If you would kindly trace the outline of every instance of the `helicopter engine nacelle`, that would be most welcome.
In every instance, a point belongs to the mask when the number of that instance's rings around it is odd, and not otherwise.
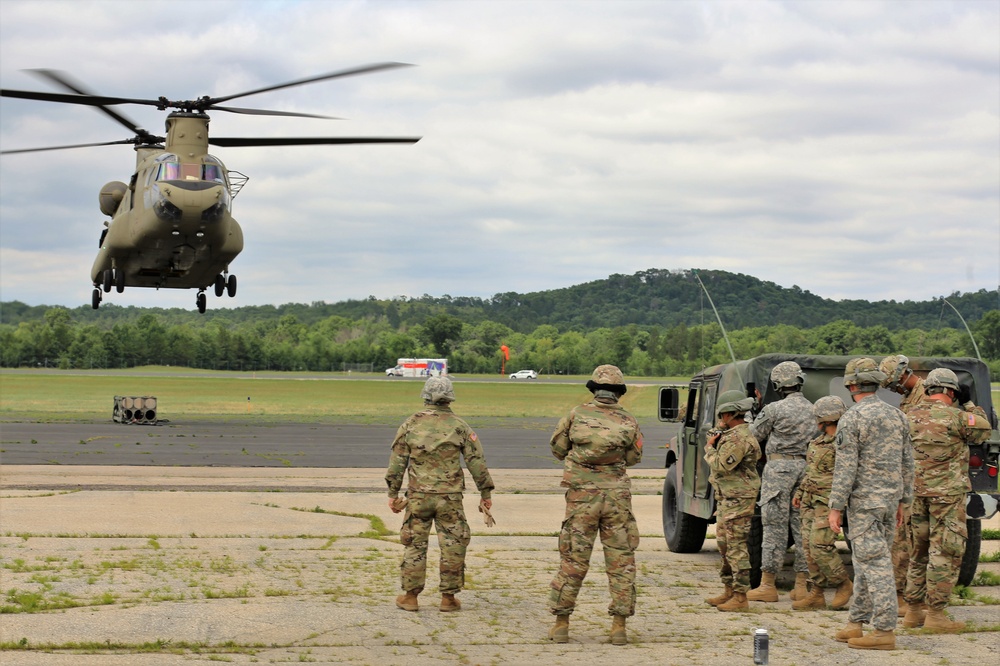
[[[124,197],[128,187],[123,183],[119,181],[112,181],[103,186],[100,192],[99,199],[101,212],[109,217],[113,216]]]

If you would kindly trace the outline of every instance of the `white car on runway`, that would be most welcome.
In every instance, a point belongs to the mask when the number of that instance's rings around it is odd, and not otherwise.
[[[510,375],[510,379],[537,379],[538,375],[536,371],[532,370],[520,370]]]

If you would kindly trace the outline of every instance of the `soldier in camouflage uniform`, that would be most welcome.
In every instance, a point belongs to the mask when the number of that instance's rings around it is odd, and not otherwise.
[[[821,434],[810,443],[807,455],[806,471],[791,503],[800,509],[801,515],[803,545],[808,564],[811,582],[809,595],[792,603],[793,610],[826,609],[824,587],[836,587],[837,591],[832,601],[832,608],[838,611],[846,607],[852,594],[853,586],[835,544],[835,536],[829,526],[829,496],[833,481],[836,452],[834,443],[838,421],[847,408],[839,396],[825,396],[816,402],[814,412]]]
[[[959,391],[958,379],[954,372],[944,367],[929,372],[925,384],[927,398],[909,412],[916,470],[914,496],[911,518],[912,534],[911,552],[905,596],[909,609],[903,621],[904,626],[925,628],[950,633],[961,631],[965,623],[949,621],[944,611],[959,574],[967,540],[965,495],[972,488],[967,473],[969,452],[967,443],[979,444],[990,437],[990,425],[984,411],[969,401],[961,410],[953,406]]]
[[[789,528],[796,546],[794,564],[796,583],[791,595],[793,602],[807,595],[808,567],[802,543],[800,512],[791,506],[791,498],[804,472],[808,445],[817,432],[812,403],[801,394],[804,376],[799,365],[791,360],[775,365],[770,377],[774,389],[782,395],[782,399],[765,406],[750,424],[750,432],[763,446],[766,459],[759,501],[763,531],[761,566],[762,574],[760,586],[750,591],[746,597],[751,601],[777,602],[779,598],[774,578],[782,565],[788,542]]]
[[[717,525],[716,530],[717,543],[722,560],[720,575],[724,588],[723,594],[705,600],[721,611],[740,611],[749,609],[747,596],[750,586],[750,558],[748,550],[748,541],[755,501],[761,485],[756,465],[761,456],[759,444],[751,434],[743,417],[754,405],[754,400],[736,389],[720,394],[716,410],[718,423],[706,442],[705,459],[710,469],[710,481],[715,492]]]
[[[568,621],[588,569],[596,536],[600,533],[611,597],[609,613],[613,618],[610,636],[613,645],[627,644],[626,619],[635,613],[635,551],[639,542],[639,535],[631,504],[630,480],[625,468],[638,464],[642,456],[642,435],[636,419],[617,402],[627,391],[621,370],[612,365],[601,365],[595,370],[586,387],[594,394],[593,400],[575,408],[559,422],[549,442],[553,455],[564,462],[562,486],[566,487],[566,511],[559,538],[561,566],[550,586],[550,610],[557,618],[548,637],[558,643],[568,642]]]
[[[886,379],[882,381],[881,386],[903,396],[898,408],[906,414],[927,398],[923,380],[908,368],[908,359],[904,354],[886,356],[879,364],[879,370],[886,374]],[[898,616],[904,617],[908,609],[904,596],[910,557],[910,545],[912,537],[910,522],[911,507],[904,507],[903,521],[896,527],[891,553],[897,592]]]
[[[480,508],[488,511],[492,506],[491,495],[494,485],[487,468],[482,446],[475,432],[451,410],[450,403],[456,399],[451,382],[447,377],[431,377],[425,382],[421,395],[425,405],[423,409],[406,419],[396,433],[385,478],[388,488],[389,506],[395,514],[406,508],[399,538],[405,549],[401,569],[402,594],[395,599],[397,607],[409,611],[418,611],[417,595],[424,589],[429,535],[432,524],[436,525],[440,552],[440,570],[441,612],[458,611],[462,606],[454,596],[464,587],[465,554],[471,537],[463,506],[464,476],[461,463],[463,457],[481,495]],[[398,498],[405,472],[408,476],[407,499]]]
[[[829,500],[829,523],[834,533],[841,532],[842,512],[847,508],[855,571],[854,596],[850,606],[847,626],[836,634],[836,641],[847,642],[850,648],[891,650],[895,648],[895,629],[897,622],[897,604],[891,559],[889,553],[894,528],[902,519],[903,506],[912,502],[914,467],[908,420],[902,412],[878,398],[876,392],[885,376],[871,358],[857,358],[847,364],[844,381],[855,404],[840,418],[836,439],[836,454],[833,483]],[[871,623],[875,630],[864,636],[863,623]]]

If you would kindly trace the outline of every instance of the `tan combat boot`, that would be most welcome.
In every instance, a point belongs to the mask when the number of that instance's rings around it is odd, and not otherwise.
[[[792,610],[824,610],[826,607],[826,603],[823,589],[819,585],[813,584],[811,592],[806,596],[797,600],[792,603]]]
[[[728,612],[749,610],[748,594],[739,592],[734,592],[732,597],[727,601],[716,606],[719,611]]]
[[[733,589],[730,585],[726,585],[723,592],[719,595],[714,597],[706,598],[705,602],[712,606],[716,606],[729,600],[733,595]]]
[[[883,631],[875,629],[866,636],[858,638],[849,638],[848,643],[849,648],[862,649],[885,650],[895,650],[895,635],[894,631]]]
[[[414,612],[419,610],[418,601],[417,597],[420,591],[421,590],[411,590],[402,595],[396,597],[396,606],[402,610]]]
[[[610,642],[614,645],[623,645],[627,644],[626,622],[626,616],[614,615],[610,633]]]
[[[851,598],[853,594],[853,583],[849,577],[845,577],[845,580],[837,587],[835,595],[831,603],[831,608],[835,610],[842,610],[848,607]]]
[[[775,584],[775,573],[762,572],[760,585],[746,594],[746,599],[749,601],[778,602],[778,593]]]
[[[907,613],[909,606],[904,597],[901,593],[897,593],[897,613],[898,617],[904,617]]]
[[[923,625],[924,629],[931,630],[937,633],[960,633],[965,627],[965,622],[954,621],[950,620],[943,609],[938,609],[928,608],[926,614]]]
[[[442,597],[439,612],[450,612],[459,611],[461,608],[461,604],[454,594],[442,594]]]
[[[836,633],[835,639],[840,642],[847,642],[853,638],[859,638],[863,637],[862,623],[848,622],[844,628]]]
[[[907,605],[907,610],[902,621],[902,625],[907,628],[918,628],[924,626],[927,609],[926,604],[920,603],[911,603]]]
[[[549,639],[556,643],[567,643],[569,639],[568,633],[569,629],[569,615],[557,615],[554,624],[550,629],[548,633]]]
[[[796,575],[794,587],[790,593],[790,597],[793,602],[805,599],[810,593],[808,588],[809,578],[808,574],[804,572],[798,572]]]

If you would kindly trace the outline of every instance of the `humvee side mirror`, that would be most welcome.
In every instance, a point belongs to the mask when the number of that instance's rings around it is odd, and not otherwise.
[[[668,422],[675,422],[680,420],[679,411],[679,393],[678,389],[671,387],[660,387],[658,395],[658,408],[657,412],[659,421]]]

